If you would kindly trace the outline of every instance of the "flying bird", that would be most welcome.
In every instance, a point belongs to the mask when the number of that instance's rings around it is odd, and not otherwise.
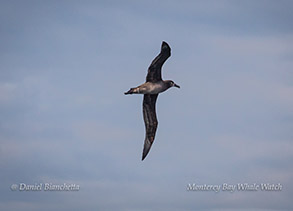
[[[130,88],[130,90],[124,93],[125,95],[132,94],[144,94],[143,103],[143,115],[145,126],[146,133],[145,136],[143,152],[142,157],[143,161],[149,152],[152,145],[154,141],[157,128],[158,122],[156,115],[156,102],[158,94],[165,91],[171,87],[175,87],[180,88],[180,86],[176,84],[171,80],[162,80],[161,70],[164,63],[171,55],[171,48],[167,43],[163,41],[161,47],[161,51],[158,56],[154,59],[148,69],[148,73],[146,77],[146,82],[143,84],[134,88]]]

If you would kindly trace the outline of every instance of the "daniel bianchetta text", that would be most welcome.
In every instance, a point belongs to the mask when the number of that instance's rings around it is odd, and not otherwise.
[[[71,184],[65,183],[61,184],[43,183],[28,184],[22,183],[17,184],[19,185],[15,184],[11,185],[11,188],[14,192],[15,190],[24,191],[78,191],[80,188],[80,186],[76,184]]]
[[[219,191],[227,192],[244,191],[281,191],[283,186],[279,183],[274,184],[270,183],[258,183],[260,184],[255,183],[249,184],[251,183],[243,183],[231,184],[225,183],[216,185],[212,184],[203,184],[189,183],[187,186],[187,191],[206,191],[221,192]]]

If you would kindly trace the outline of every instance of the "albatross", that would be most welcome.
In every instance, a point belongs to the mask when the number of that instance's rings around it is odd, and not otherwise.
[[[158,94],[165,91],[171,87],[175,87],[180,88],[180,86],[175,83],[171,80],[162,80],[161,70],[164,63],[171,55],[171,49],[169,45],[163,40],[161,47],[161,51],[158,56],[154,59],[148,69],[148,72],[146,78],[146,82],[143,84],[134,88],[130,88],[130,90],[124,93],[125,95],[132,94],[144,94],[143,103],[143,115],[145,126],[146,133],[145,134],[144,146],[142,156],[143,161],[149,152],[152,145],[154,141],[157,128],[158,122],[156,115],[156,102]]]

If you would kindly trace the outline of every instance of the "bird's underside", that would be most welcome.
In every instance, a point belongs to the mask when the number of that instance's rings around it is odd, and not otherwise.
[[[144,94],[143,105],[143,116],[145,124],[145,129],[146,131],[143,151],[142,158],[143,161],[149,152],[152,145],[154,141],[157,128],[158,124],[158,121],[156,115],[156,102],[158,95],[159,94]],[[158,56],[154,59],[148,69],[148,73],[146,77],[146,82],[157,82],[162,81],[161,70],[162,66],[166,60],[170,57],[171,53],[171,50],[169,46],[166,42],[163,42],[161,47],[161,51]]]
[[[161,51],[158,56],[154,59],[148,69],[148,73],[146,77],[146,83],[140,86],[135,88],[131,88],[128,92],[125,92],[125,94],[144,94],[143,103],[143,117],[145,125],[145,138],[143,152],[142,157],[143,161],[149,152],[154,141],[157,128],[158,122],[156,115],[156,101],[159,93],[164,91],[172,86],[177,86],[179,89],[179,86],[172,82],[172,83],[166,81],[162,81],[161,70],[163,63],[169,58],[171,54],[171,50],[169,46],[166,42],[162,42]]]

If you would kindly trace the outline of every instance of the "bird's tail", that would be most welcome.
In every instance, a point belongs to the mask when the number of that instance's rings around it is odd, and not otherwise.
[[[124,93],[125,95],[132,94],[139,93],[138,90],[138,88],[131,88],[130,90]]]

